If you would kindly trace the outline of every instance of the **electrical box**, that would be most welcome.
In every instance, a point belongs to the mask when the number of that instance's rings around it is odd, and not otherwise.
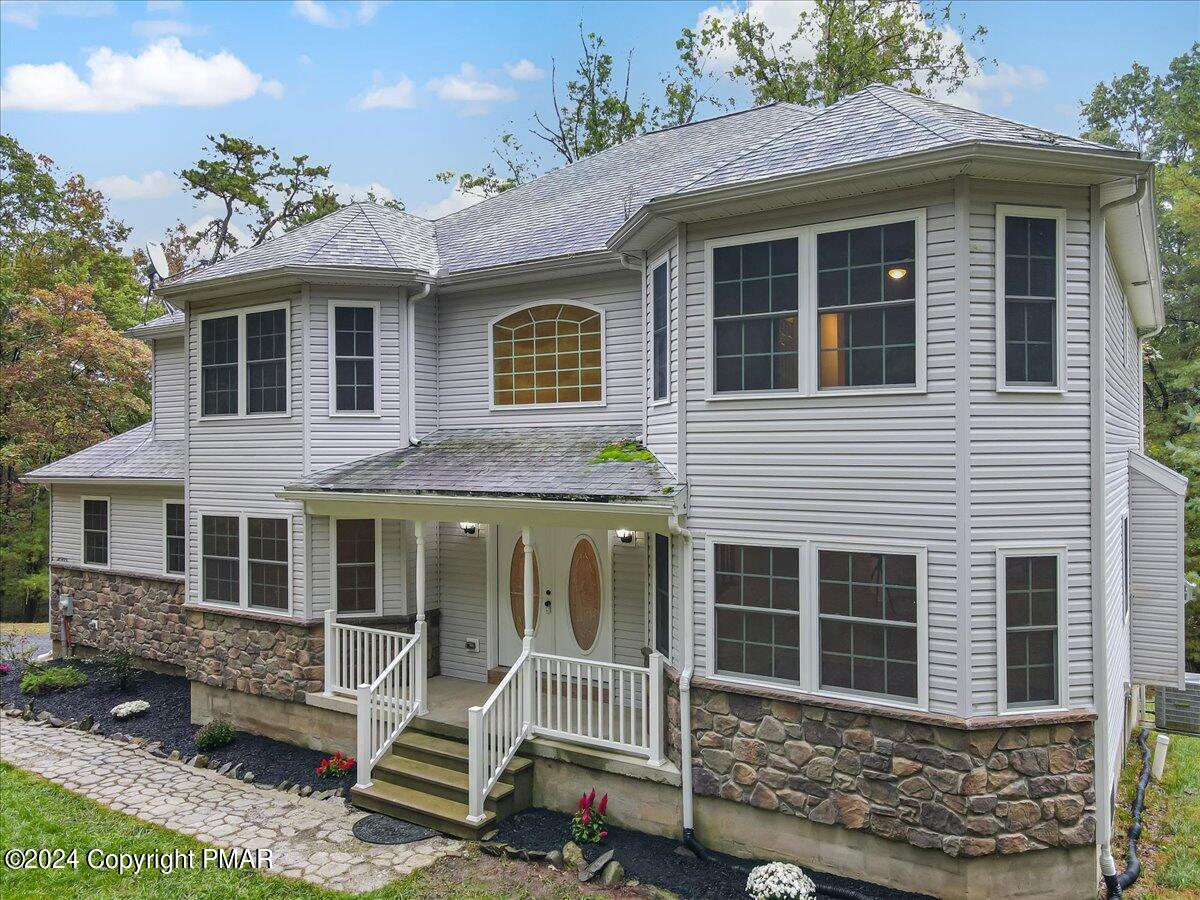
[[[59,605],[60,611],[63,616],[68,618],[73,617],[74,612],[73,607],[73,598],[68,595],[60,595],[59,600]]]

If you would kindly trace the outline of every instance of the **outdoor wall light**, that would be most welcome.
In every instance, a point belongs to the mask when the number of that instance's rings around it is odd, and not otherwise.
[[[908,272],[908,268],[897,266],[889,269],[887,273],[890,279],[898,281],[901,280],[907,276]]]
[[[618,529],[615,533],[619,541],[624,544],[628,544],[632,543],[634,539],[634,535],[633,531],[626,529]]]
[[[464,534],[468,536],[473,536],[477,534],[479,526],[475,523],[469,522],[460,522],[459,526]]]

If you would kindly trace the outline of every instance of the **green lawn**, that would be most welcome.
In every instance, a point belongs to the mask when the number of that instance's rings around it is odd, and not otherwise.
[[[131,874],[92,870],[82,860],[87,850],[134,853],[200,850],[204,845],[184,835],[127,816],[0,762],[0,853],[11,848],[80,849],[79,868],[45,871],[11,870],[0,861],[0,897],[34,900],[85,897],[91,900],[110,898],[161,898],[165,900],[270,900],[274,898],[325,900],[352,896],[339,892],[322,890],[297,881],[255,872],[217,869],[178,871],[166,875],[153,871]],[[505,898],[561,898],[581,896],[560,880],[544,877],[545,868],[475,856],[469,859],[446,860],[371,893],[357,896],[370,900],[415,900],[419,898],[454,898],[458,900],[501,900]]]
[[[1139,880],[1125,895],[1131,897],[1161,900],[1181,898],[1200,898],[1200,738],[1171,734],[1171,744],[1161,786],[1152,781],[1147,791],[1143,836],[1138,848],[1143,870]],[[1131,743],[1119,790],[1117,828],[1113,848],[1119,866],[1123,867],[1127,845],[1126,832],[1129,822],[1129,812],[1141,767],[1141,752],[1136,739]],[[1149,737],[1150,747],[1154,747],[1155,733],[1151,732]]]

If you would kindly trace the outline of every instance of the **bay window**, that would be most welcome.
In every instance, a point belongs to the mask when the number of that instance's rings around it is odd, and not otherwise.
[[[1059,549],[1040,551],[1002,549],[998,552],[997,567],[999,643],[1000,651],[1000,711],[1059,706],[1064,705],[1063,666],[1064,641],[1062,606],[1066,551]]]
[[[376,384],[378,330],[377,325],[378,305],[364,304],[336,305],[332,311],[332,350],[333,411],[339,414],[356,413],[377,413]]]
[[[285,415],[289,412],[289,320],[287,303],[224,314],[203,314],[199,321],[199,358],[200,418]]]
[[[670,369],[669,352],[669,314],[668,263],[664,261],[653,269],[651,279],[652,333],[652,348],[653,400],[663,400],[669,397],[669,373]]]
[[[290,573],[291,519],[287,517],[270,517],[241,514],[231,515],[202,514],[200,518],[201,534],[201,552],[200,601],[284,613],[290,612]]]
[[[1063,387],[1065,338],[1065,277],[1064,246],[1065,214],[1063,210],[998,205],[996,216],[996,307],[997,385],[1000,390],[1059,390]]]

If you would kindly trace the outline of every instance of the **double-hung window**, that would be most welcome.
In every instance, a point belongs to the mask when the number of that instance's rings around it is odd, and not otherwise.
[[[998,205],[996,219],[996,273],[997,305],[996,316],[998,388],[1008,390],[1058,390],[1063,387],[1065,336],[1065,279],[1064,246],[1065,214],[1063,210]]]
[[[999,641],[1001,649],[1000,680],[1001,711],[1037,707],[1057,707],[1063,704],[1063,646],[1062,594],[1064,588],[1065,550],[1032,551],[1003,549],[998,552],[997,566]]]
[[[336,608],[339,613],[376,613],[379,606],[379,568],[378,551],[380,543],[380,522],[374,519],[337,519],[335,523],[335,578]]]
[[[110,507],[108,498],[82,498],[82,541],[83,561],[85,565],[107,567],[110,562]]]
[[[206,602],[227,604],[276,612],[288,612],[290,608],[290,518],[241,515],[206,515],[201,515],[201,599]]]
[[[881,696],[916,703],[919,697],[918,558],[910,554],[821,548],[818,553],[820,685],[823,689]]]
[[[167,574],[184,574],[186,569],[186,532],[185,505],[179,502],[165,502],[164,507],[164,569]]]
[[[668,398],[669,391],[670,354],[669,349],[669,312],[668,263],[664,261],[653,269],[651,277],[652,339],[653,398],[655,401]]]
[[[247,517],[249,593],[248,606],[277,610],[287,610],[289,605],[288,577],[289,573],[289,519]]]
[[[201,522],[202,599],[209,602],[235,604],[240,603],[240,520],[238,516],[215,515],[202,515]]]
[[[337,305],[333,309],[333,345],[334,413],[376,413],[377,321],[378,307],[374,304]]]
[[[800,674],[800,603],[799,548],[727,544],[718,543],[713,546],[713,597],[716,622],[716,668],[719,673],[760,677],[796,682]]]
[[[288,313],[286,305],[275,305],[270,307],[219,315],[206,315],[200,319],[200,367],[201,417],[253,416],[286,414],[288,410],[289,352]]]

